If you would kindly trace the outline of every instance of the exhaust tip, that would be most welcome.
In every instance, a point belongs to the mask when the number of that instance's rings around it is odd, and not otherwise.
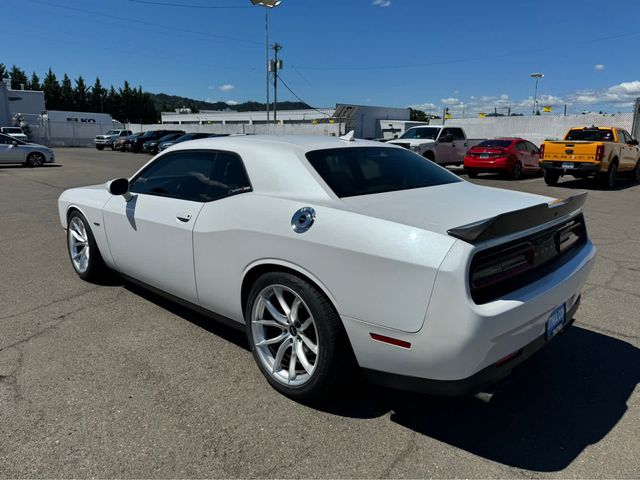
[[[473,395],[473,397],[477,399],[486,404],[490,403],[495,394],[495,392],[478,392]]]

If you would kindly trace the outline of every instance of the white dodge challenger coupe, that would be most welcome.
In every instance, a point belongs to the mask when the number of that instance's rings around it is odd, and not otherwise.
[[[100,185],[66,190],[59,199],[59,217],[67,233],[68,250],[73,268],[81,278],[92,282],[113,269],[130,280],[246,331],[248,341],[260,370],[275,389],[293,398],[313,398],[329,393],[359,367],[371,381],[392,387],[443,395],[466,395],[484,391],[570,325],[595,256],[581,210],[586,193],[562,201],[536,195],[477,186],[401,147],[345,137],[242,136],[205,139],[181,143],[156,156],[129,179],[121,178]]]

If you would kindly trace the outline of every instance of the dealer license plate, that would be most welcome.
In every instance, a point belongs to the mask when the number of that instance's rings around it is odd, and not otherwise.
[[[487,159],[489,158],[489,154],[481,154],[480,157],[482,159]]]
[[[546,323],[546,338],[549,339],[553,337],[562,330],[566,323],[566,308],[564,303],[553,310],[548,319]]]
[[[566,169],[570,169],[574,168],[574,163],[570,162],[563,162],[562,164],[562,168]]]

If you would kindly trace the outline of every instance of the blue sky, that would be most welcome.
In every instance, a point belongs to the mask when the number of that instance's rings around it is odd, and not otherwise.
[[[530,113],[534,86],[530,72],[544,72],[539,89],[543,104],[553,105],[557,112],[566,102],[573,113],[585,110],[627,111],[634,97],[640,96],[640,63],[636,60],[640,34],[640,6],[637,0],[611,2],[587,0],[487,1],[384,0],[283,0],[281,6],[270,11],[270,40],[282,43],[285,66],[281,76],[295,93],[314,107],[331,107],[337,102],[393,106],[419,106],[437,111],[448,105],[453,111],[486,112],[511,105],[514,112]],[[125,79],[150,91],[188,96],[193,98],[227,101],[264,100],[264,10],[250,5],[248,0],[2,0],[4,46],[0,62],[19,65],[29,73],[34,70],[42,77],[50,65],[60,79],[65,72],[74,78],[82,74],[90,84],[98,75],[104,84],[120,86]],[[281,88],[280,100],[295,100],[290,93]],[[200,6],[236,8],[195,8]]]

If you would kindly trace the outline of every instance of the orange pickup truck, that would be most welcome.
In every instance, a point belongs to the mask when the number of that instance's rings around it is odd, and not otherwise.
[[[631,175],[636,182],[640,182],[640,149],[638,140],[632,138],[626,130],[614,127],[597,127],[593,126],[573,128],[568,131],[563,141],[546,141],[541,145],[539,165],[543,169],[545,182],[549,185],[555,185],[561,176],[568,174],[576,178],[582,178],[593,176],[605,187],[611,188],[615,186],[616,177],[619,171]]]

